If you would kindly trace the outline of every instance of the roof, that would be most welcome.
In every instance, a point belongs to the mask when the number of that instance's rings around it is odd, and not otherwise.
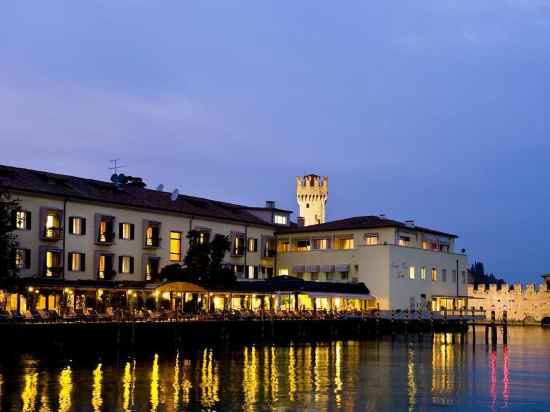
[[[419,231],[436,235],[446,236],[456,238],[456,235],[435,230],[418,226],[412,227],[406,223],[377,216],[360,216],[337,220],[315,225],[303,226],[294,226],[278,229],[277,234],[305,233],[316,232],[335,231],[382,228],[393,227]]]
[[[371,293],[364,283],[344,283],[328,282],[306,281],[302,279],[290,276],[277,276],[266,280],[248,281],[241,281],[232,286],[220,289],[233,292],[254,293],[292,292],[317,292],[345,294],[367,295]]]
[[[251,210],[264,210],[269,211],[282,212],[290,214],[294,212],[293,211],[285,209],[283,209],[275,207],[264,207],[246,206],[242,206],[245,208]]]
[[[31,193],[63,197],[75,200],[105,203],[176,213],[200,217],[212,218],[265,226],[273,225],[248,212],[246,206],[185,195],[179,195],[176,201],[170,201],[171,193],[129,185],[125,185],[123,190],[118,189],[114,183],[22,168],[0,165],[0,188],[10,191]]]

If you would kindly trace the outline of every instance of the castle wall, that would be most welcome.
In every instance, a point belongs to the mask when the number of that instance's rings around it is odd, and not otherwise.
[[[542,318],[550,316],[550,290],[545,283],[538,286],[532,284],[524,285],[518,284],[513,285],[504,284],[499,288],[496,284],[484,285],[478,285],[468,284],[469,306],[477,309],[482,308],[487,311],[487,317],[491,317],[491,311],[495,311],[497,320],[501,320],[503,316],[503,312],[507,311],[508,319],[512,321],[521,321],[534,319],[539,322]]]

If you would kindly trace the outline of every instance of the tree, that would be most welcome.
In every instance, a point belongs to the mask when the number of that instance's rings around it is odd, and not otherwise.
[[[16,237],[14,233],[15,228],[15,216],[19,206],[18,202],[12,199],[10,194],[6,192],[0,192],[0,277],[14,277],[17,273],[14,256],[15,256],[15,250],[17,246]]]
[[[233,283],[236,280],[234,272],[222,263],[226,253],[230,250],[231,243],[228,238],[229,237],[220,234],[216,234],[210,244],[210,265],[207,273],[208,277],[207,281],[215,284],[226,285]]]
[[[492,274],[485,273],[484,264],[481,262],[475,261],[471,266],[469,271],[471,276],[472,283],[477,284],[501,284],[505,283],[505,281],[496,277]]]
[[[188,271],[187,275],[190,277],[200,281],[206,280],[211,261],[210,256],[210,246],[208,243],[200,242],[200,231],[193,230],[188,233],[187,237],[189,241],[190,246],[184,260],[184,266]]]

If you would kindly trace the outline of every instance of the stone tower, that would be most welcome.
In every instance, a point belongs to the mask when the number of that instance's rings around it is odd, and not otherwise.
[[[304,224],[306,226],[322,223],[325,223],[325,214],[326,204],[328,197],[328,177],[321,177],[317,175],[312,174],[304,176],[298,176],[296,179],[296,191],[299,208],[299,214],[300,218],[303,218]]]

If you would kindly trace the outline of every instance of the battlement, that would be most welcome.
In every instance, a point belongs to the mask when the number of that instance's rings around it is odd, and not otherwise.
[[[545,283],[539,285],[531,284],[527,284],[523,285],[518,283],[511,285],[505,283],[501,285],[493,284],[468,284],[468,294],[471,296],[482,294],[509,295],[530,294],[545,294],[545,296],[550,293],[550,290]]]
[[[311,174],[304,176],[297,176],[296,179],[297,186],[297,190],[301,190],[305,192],[319,191],[328,193],[328,177],[326,176],[322,177],[318,175]]]

